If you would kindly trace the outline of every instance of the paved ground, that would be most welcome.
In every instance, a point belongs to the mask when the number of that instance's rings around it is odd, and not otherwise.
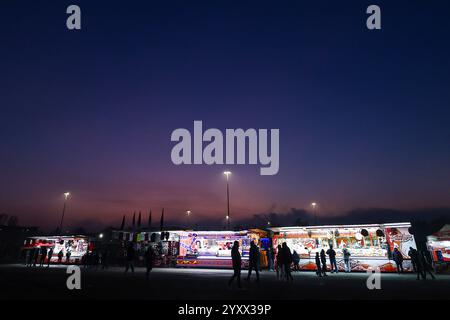
[[[260,283],[242,281],[244,289],[228,288],[227,281],[233,271],[227,270],[199,269],[154,269],[149,280],[146,280],[143,268],[137,268],[135,274],[123,275],[123,268],[111,268],[106,271],[81,268],[81,290],[68,290],[66,286],[66,268],[62,266],[53,266],[49,268],[28,268],[21,265],[0,265],[0,299],[179,299],[184,300],[207,299],[450,299],[450,275],[438,275],[436,280],[417,281],[414,275],[381,274],[381,290],[368,290],[365,283],[369,274],[359,273],[330,275],[326,278],[318,278],[313,272],[304,272],[294,273],[294,283],[288,284],[277,279],[275,272],[262,271]]]

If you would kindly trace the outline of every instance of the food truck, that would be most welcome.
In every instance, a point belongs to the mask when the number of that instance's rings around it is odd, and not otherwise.
[[[437,232],[427,237],[427,247],[432,256],[434,267],[437,272],[441,272],[450,273],[450,224],[447,224]]]
[[[345,247],[350,253],[350,263],[352,271],[363,271],[380,269],[381,272],[397,272],[396,266],[392,259],[392,252],[396,248],[400,251],[404,259],[403,264],[405,271],[413,271],[408,253],[410,247],[416,248],[414,236],[409,232],[411,223],[390,223],[388,224],[336,225],[268,228],[272,233],[272,244],[275,252],[278,245],[286,242],[292,253],[296,251],[300,257],[300,270],[316,270],[315,254],[323,249],[325,252],[332,246],[335,251],[338,268],[344,270],[343,251]]]
[[[231,251],[234,241],[238,241],[242,260],[242,264],[244,268],[248,267],[248,259],[251,240],[259,245],[267,243],[266,238],[268,232],[257,229],[250,229],[239,231],[184,231],[179,233],[180,240],[180,248],[177,260],[177,267],[203,267],[226,268],[232,268]],[[265,267],[264,259],[261,259],[262,262],[261,267]],[[264,255],[264,250],[261,250],[262,255]]]
[[[67,263],[66,258],[66,254],[70,251],[70,263],[76,264],[80,263],[83,256],[88,252],[89,248],[89,241],[88,237],[80,235],[75,235],[71,236],[40,236],[30,237],[26,239],[22,248],[22,251],[26,254],[27,251],[35,249],[40,249],[46,247],[48,249],[53,248],[53,254],[50,261],[52,263],[58,262],[58,253],[62,251],[63,255],[63,262]],[[39,250],[39,254],[41,254],[40,250]],[[47,262],[48,259],[44,260]]]

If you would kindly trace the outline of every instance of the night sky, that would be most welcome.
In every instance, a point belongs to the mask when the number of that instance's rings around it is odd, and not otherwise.
[[[52,228],[58,226],[65,190],[72,193],[67,206],[66,225],[87,227],[99,224],[119,224],[123,214],[153,209],[155,221],[164,206],[168,220],[184,222],[186,210],[193,210],[192,220],[201,224],[204,219],[225,219],[226,205],[224,170],[231,170],[231,216],[237,221],[258,213],[287,212],[292,208],[307,208],[312,201],[319,202],[319,215],[338,215],[355,208],[373,208],[412,209],[450,206],[450,25],[448,1],[236,1],[232,0],[132,1],[34,1],[2,0],[0,6],[0,111],[0,212],[19,216],[20,223]],[[280,128],[280,170],[276,176],[260,176],[259,165],[174,166],[171,161],[171,132],[179,127],[193,130],[193,120],[202,120],[205,128]],[[80,5],[82,12],[82,31],[69,31],[66,27],[66,7],[71,4]],[[382,30],[370,31],[366,28],[367,5],[379,4],[382,12]]]

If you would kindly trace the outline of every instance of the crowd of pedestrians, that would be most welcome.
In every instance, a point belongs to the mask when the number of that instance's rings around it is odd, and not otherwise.
[[[27,249],[25,255],[25,265],[28,267],[34,267],[38,266],[43,268],[44,266],[49,267],[54,253],[54,248],[52,247],[47,248],[46,245],[42,247],[36,247],[31,249]],[[57,255],[57,262],[62,265],[63,261],[62,260],[64,255],[62,249]],[[67,251],[65,263],[68,264],[70,263],[70,251]]]
[[[267,258],[268,271],[275,271],[277,279],[289,282],[293,281],[292,271],[300,271],[300,256],[295,250],[291,251],[286,242],[277,246],[275,250],[270,245],[266,252]],[[338,274],[339,270],[336,257],[338,255],[331,245],[327,251],[323,249],[315,253],[314,259],[316,268],[316,273],[318,277],[326,277],[328,272]],[[413,272],[417,274],[417,279],[426,279],[427,275],[434,279],[432,263],[430,255],[427,251],[419,251],[411,247],[408,254],[411,258],[411,263],[413,268]],[[239,248],[239,242],[235,241],[231,252],[233,268],[233,274],[228,283],[229,287],[236,279],[239,289],[241,285],[240,279],[242,266],[242,260]],[[253,271],[256,273],[256,282],[259,283],[260,277],[258,263],[260,255],[258,247],[255,242],[251,242],[247,280],[249,280]],[[403,264],[404,259],[403,255],[398,248],[394,248],[392,255],[392,260],[396,263],[397,272],[400,274],[405,272]],[[351,262],[351,251],[344,247],[342,250],[342,258],[343,268],[345,273],[350,273],[352,269]]]
[[[274,250],[271,245],[266,252],[268,270],[276,272],[277,279],[288,282],[293,282],[292,272],[300,271],[300,256],[294,249],[292,252],[285,241]],[[426,280],[427,276],[435,280],[431,255],[425,250],[420,251],[414,248],[410,247],[408,255],[411,259],[412,268],[418,279]],[[336,256],[336,252],[331,245],[327,251],[323,249],[315,254],[314,259],[317,277],[327,277],[327,272],[334,273],[339,273]],[[42,246],[26,250],[25,263],[27,267],[49,267],[55,252],[53,247]],[[261,267],[259,247],[253,240],[250,245],[248,264],[248,271],[246,279],[249,282],[254,271],[256,280],[259,284]],[[100,251],[88,252],[82,257],[81,262],[85,267],[92,266],[108,269],[109,265],[108,260],[109,253],[107,249]],[[235,280],[241,289],[241,282],[242,260],[238,241],[234,241],[231,251],[233,274],[228,283],[230,287]],[[134,273],[135,269],[134,263],[137,255],[136,250],[131,242],[126,247],[124,253],[125,268],[124,273]],[[148,278],[153,268],[156,255],[152,246],[148,246],[141,254],[145,262],[146,276]],[[395,263],[397,272],[401,274],[405,273],[403,255],[398,248],[394,248],[390,257]],[[342,248],[343,268],[346,273],[351,272],[351,252],[346,248]],[[65,254],[62,249],[56,254],[58,264],[71,264],[71,251],[67,250]]]

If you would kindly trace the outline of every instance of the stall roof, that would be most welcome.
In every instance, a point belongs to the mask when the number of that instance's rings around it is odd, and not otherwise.
[[[446,224],[437,232],[427,237],[429,241],[435,241],[450,240],[450,224]]]
[[[64,238],[87,238],[90,236],[82,235],[66,235],[62,236],[56,235],[53,235],[49,236],[36,236],[26,237],[29,239],[47,239]]]
[[[290,232],[288,231],[294,232],[304,230],[326,229],[347,228],[368,228],[372,227],[376,228],[385,227],[410,227],[412,223],[406,222],[402,222],[401,223],[397,223],[375,224],[365,224],[343,225],[335,225],[313,226],[304,226],[282,227],[272,227],[267,229],[276,232]]]

